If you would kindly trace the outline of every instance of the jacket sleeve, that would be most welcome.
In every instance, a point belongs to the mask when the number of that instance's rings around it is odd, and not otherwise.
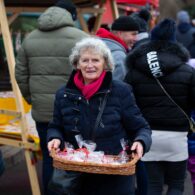
[[[60,96],[59,91],[56,94],[56,99],[55,97],[54,105],[53,118],[49,124],[48,127],[47,138],[47,142],[51,141],[50,140],[54,139],[54,138],[62,140],[61,141],[61,143],[60,148],[62,149],[64,148],[64,144],[63,129],[63,123],[60,105],[59,96]]]
[[[127,73],[127,69],[125,65],[125,61],[126,55],[124,52],[118,51],[114,51],[113,53],[112,51],[112,55],[114,60],[115,67],[113,73],[113,77],[115,80],[119,80],[123,81],[125,77],[125,76]]]
[[[122,95],[123,93],[123,97],[121,97],[121,101],[123,116],[122,118],[123,124],[126,130],[128,135],[132,141],[139,141],[143,144],[144,148],[144,152],[148,152],[152,142],[151,136],[152,132],[148,123],[142,115],[140,111],[140,110],[136,104],[135,99],[130,86],[126,85],[126,87],[127,88],[123,89]]]
[[[132,75],[131,70],[129,70],[125,77],[124,82],[129,83],[127,84],[132,85]]]
[[[21,92],[25,100],[30,104],[31,104],[31,96],[29,86],[29,77],[30,77],[28,64],[28,60],[23,47],[21,47],[19,51],[16,59],[15,72],[15,77]]]
[[[128,70],[124,80],[125,82],[131,85],[132,83],[132,77],[133,67],[134,63],[133,58],[131,55],[132,54],[128,54],[125,60],[125,66],[126,66]]]

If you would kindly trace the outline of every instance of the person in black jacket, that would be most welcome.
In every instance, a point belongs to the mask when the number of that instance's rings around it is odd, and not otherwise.
[[[168,184],[168,195],[181,195],[184,190],[184,182],[186,170],[186,165],[188,157],[187,138],[189,127],[188,120],[178,107],[171,101],[158,84],[155,78],[156,76],[170,95],[179,106],[190,116],[191,110],[195,108],[195,71],[193,68],[186,64],[189,58],[189,53],[183,46],[176,42],[175,33],[175,22],[171,19],[163,19],[151,32],[151,40],[140,47],[135,48],[127,58],[127,65],[130,69],[126,77],[125,81],[132,85],[133,91],[135,95],[136,101],[144,116],[149,123],[152,129],[152,145],[150,150],[142,159],[145,163],[149,180],[148,195],[161,195],[162,193],[164,181]]]
[[[113,62],[110,50],[103,41],[97,38],[86,38],[77,43],[70,56],[70,62],[75,68],[66,86],[63,87],[57,91],[55,100],[53,118],[48,128],[48,148],[50,152],[52,148],[58,149],[63,148],[64,141],[69,141],[76,149],[78,146],[75,139],[75,135],[81,134],[84,140],[92,140],[97,144],[96,151],[103,151],[107,154],[112,155],[118,155],[122,149],[120,142],[121,138],[130,139],[132,142],[131,150],[135,150],[135,151],[140,159],[143,154],[149,150],[151,143],[151,130],[146,121],[142,116],[135,102],[131,91],[131,87],[122,81],[112,80],[112,76]],[[134,195],[134,177],[132,176],[109,175],[95,174],[83,174],[82,187],[80,193],[84,195],[105,195],[109,194],[118,195]],[[107,101],[100,121],[101,121],[94,133],[93,131],[97,117],[104,100],[105,96],[107,96]]]

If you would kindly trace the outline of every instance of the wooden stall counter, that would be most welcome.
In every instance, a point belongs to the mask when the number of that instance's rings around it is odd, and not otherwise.
[[[4,114],[0,114],[0,137],[10,137],[14,139],[19,140],[21,139],[21,128],[19,124],[19,119],[18,121],[17,117]],[[27,121],[28,129],[28,139],[33,142],[37,145],[37,151],[39,147],[39,138],[35,127],[35,123],[31,116],[31,105],[29,105],[23,98],[23,103]],[[7,110],[16,111],[16,105],[14,93],[11,91],[8,91],[4,92],[0,92],[0,110]]]

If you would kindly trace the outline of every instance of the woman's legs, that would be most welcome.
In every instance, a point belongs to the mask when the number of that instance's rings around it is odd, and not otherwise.
[[[166,177],[166,181],[168,186],[168,190],[167,195],[182,195],[184,190],[184,184],[186,175],[187,165],[187,161],[185,160],[186,161],[172,162],[165,162]]]
[[[164,180],[164,171],[163,164],[160,160],[160,162],[154,161],[150,161],[148,162],[144,162],[146,169],[146,170],[148,177],[148,195],[162,195]]]
[[[147,175],[145,167],[144,162],[140,160],[140,162],[139,160],[136,166],[136,180],[137,182],[136,195],[147,195],[148,181]]]
[[[162,195],[163,188],[164,182],[165,181],[168,186],[168,190],[167,195],[182,195],[184,190],[184,184],[186,172],[186,169],[187,161],[172,162],[162,161],[157,162],[153,161],[151,162],[145,162],[145,164],[148,176],[148,195]]]

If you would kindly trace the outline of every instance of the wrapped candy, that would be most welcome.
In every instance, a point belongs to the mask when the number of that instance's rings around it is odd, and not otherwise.
[[[82,135],[79,134],[75,136],[75,138],[80,149],[81,147],[82,149],[83,143],[83,139]]]
[[[83,140],[83,146],[89,150],[90,151],[95,151],[96,147],[96,143],[90,140]]]
[[[83,162],[89,162],[101,164],[105,164],[118,165],[123,164],[129,161],[129,157],[126,151],[128,148],[128,143],[125,139],[121,139],[120,142],[121,142],[122,150],[118,156],[119,157],[113,156],[105,155],[103,151],[95,151],[96,147],[96,143],[90,140],[84,140],[81,135],[76,135],[75,137],[78,145],[79,147],[78,149],[74,149],[73,145],[67,142],[65,142],[65,149],[57,154],[64,159],[72,161]]]

